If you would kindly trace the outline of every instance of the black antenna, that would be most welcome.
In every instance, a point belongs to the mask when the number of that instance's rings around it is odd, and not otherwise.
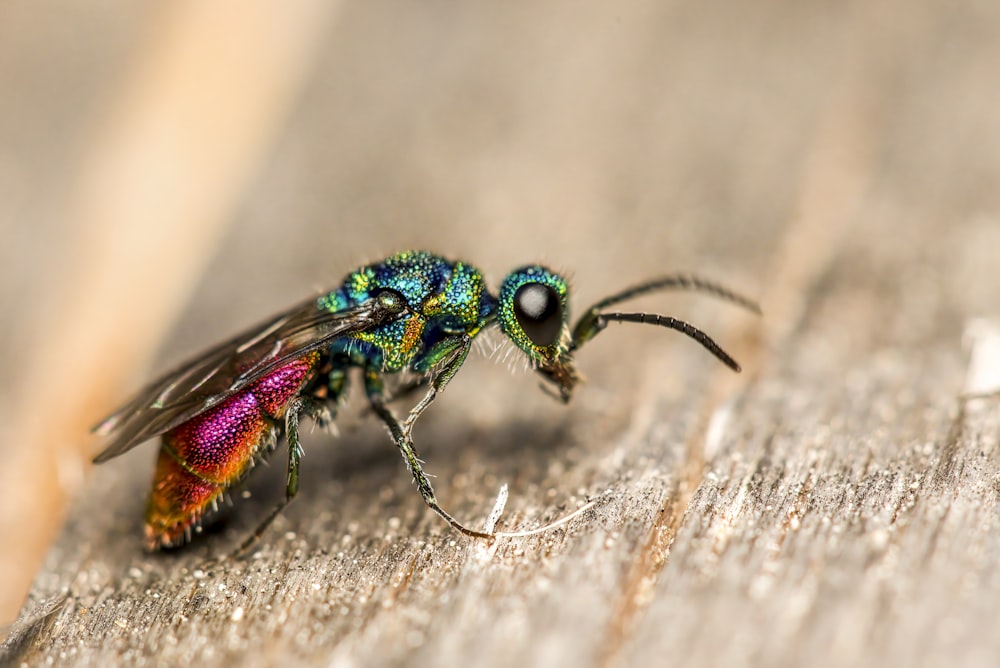
[[[699,291],[736,304],[757,314],[761,314],[761,310],[758,304],[752,300],[742,296],[716,283],[692,275],[679,274],[656,279],[634,286],[614,295],[605,298],[592,305],[588,311],[597,311],[617,303],[655,291],[665,289],[678,289],[694,291]]]
[[[638,313],[612,313],[598,314],[594,322],[595,334],[605,328],[608,322],[614,321],[656,325],[682,332],[699,343],[733,371],[738,372],[742,371],[740,365],[709,336],[703,331],[684,321],[668,316],[640,312]]]
[[[713,282],[690,275],[678,274],[652,280],[632,287],[598,301],[584,312],[574,326],[568,351],[573,352],[605,328],[608,322],[613,321],[652,324],[680,331],[697,341],[731,369],[740,372],[740,365],[705,333],[686,322],[668,316],[646,313],[600,313],[603,308],[658,290],[674,288],[699,291],[733,303],[759,315],[762,311],[757,303]]]

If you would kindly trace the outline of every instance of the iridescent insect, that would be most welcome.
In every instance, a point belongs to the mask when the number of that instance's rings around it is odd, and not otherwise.
[[[297,492],[301,449],[299,426],[302,414],[326,424],[346,395],[349,370],[359,368],[371,409],[384,423],[411,472],[425,503],[458,531],[479,538],[493,535],[467,528],[442,509],[417,456],[411,436],[413,425],[464,364],[476,335],[494,324],[526,355],[531,366],[568,402],[579,379],[572,360],[573,352],[615,321],[653,324],[679,331],[694,339],[735,372],[740,366],[705,333],[682,321],[658,314],[607,312],[608,307],[637,296],[667,288],[701,290],[758,312],[756,304],[715,284],[688,276],[670,276],[646,282],[601,300],[586,310],[571,331],[568,326],[568,287],[564,278],[540,265],[523,266],[507,275],[496,298],[487,290],[482,273],[473,266],[427,253],[407,251],[350,273],[339,288],[298,305],[213,348],[148,385],[129,402],[95,427],[95,431],[114,438],[94,462],[106,461],[159,434],[163,437],[146,515],[145,537],[148,550],[173,546],[187,541],[207,510],[259,460],[272,452],[282,432],[289,446],[285,497],[245,545],[254,541]],[[397,395],[426,386],[426,393],[403,420],[391,411],[385,377],[405,371],[413,372],[416,380],[397,390]]]

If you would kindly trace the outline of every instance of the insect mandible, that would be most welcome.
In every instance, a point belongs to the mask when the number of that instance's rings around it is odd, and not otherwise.
[[[458,531],[473,537],[490,537],[494,534],[469,529],[440,507],[413,445],[412,426],[465,363],[476,335],[496,325],[565,403],[569,401],[580,378],[573,363],[573,353],[614,321],[650,324],[677,330],[697,341],[728,367],[739,372],[739,364],[705,333],[682,320],[656,314],[609,311],[610,306],[662,289],[699,290],[758,312],[757,304],[716,284],[686,275],[668,276],[642,283],[596,302],[569,328],[568,284],[560,275],[540,265],[526,265],[507,274],[496,297],[487,289],[482,272],[470,264],[419,251],[405,251],[351,272],[337,289],[300,304],[216,346],[157,379],[93,429],[112,441],[93,461],[104,462],[153,437],[163,435],[145,519],[145,545],[150,551],[187,542],[207,511],[262,458],[267,457],[283,434],[289,444],[285,496],[244,545],[253,542],[297,493],[302,452],[299,428],[303,414],[322,424],[332,420],[347,391],[349,371],[359,370],[371,410],[381,419],[412,474],[424,502]],[[386,377],[411,371],[415,380],[406,390],[426,388],[426,393],[403,420],[390,409]]]

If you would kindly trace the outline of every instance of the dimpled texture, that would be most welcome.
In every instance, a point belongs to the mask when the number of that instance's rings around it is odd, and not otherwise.
[[[346,356],[350,364],[391,373],[409,369],[424,373],[456,349],[456,336],[471,338],[498,319],[502,331],[536,363],[554,358],[566,348],[565,334],[549,347],[536,347],[526,335],[514,316],[513,299],[517,289],[529,281],[551,286],[559,296],[566,316],[567,284],[560,276],[538,265],[520,268],[506,277],[498,299],[487,291],[482,272],[473,266],[421,251],[406,251],[349,273],[340,287],[316,299],[316,308],[336,313],[368,302],[384,289],[396,290],[406,301],[408,311],[390,323],[330,341],[327,358]],[[283,416],[290,402],[304,389],[320,362],[320,353],[313,353],[283,366],[164,435],[147,514],[147,545],[152,548],[179,544],[224,491],[246,473],[256,459],[266,454],[276,435],[275,421]]]
[[[145,532],[147,549],[176,545],[184,541],[188,530],[218,498],[225,488],[218,484],[203,481],[186,470],[165,448],[161,448],[157,462],[153,488],[147,506]]]
[[[282,366],[216,406],[165,434],[156,470],[153,489],[147,511],[147,540],[153,547],[173,544],[183,537],[184,531],[199,518],[227,487],[243,476],[265,447],[274,441],[274,420],[282,416],[287,406],[300,390],[318,361],[319,354],[315,353]]]
[[[392,323],[353,335],[350,340],[334,343],[333,352],[358,348],[370,364],[388,373],[398,372],[415,364],[423,353],[448,334],[463,332],[473,336],[491,319],[495,310],[495,300],[486,289],[482,273],[477,268],[462,262],[452,262],[442,257],[421,251],[406,251],[388,258],[382,262],[366,266],[348,275],[341,288],[320,299],[321,306],[333,309],[355,306],[370,300],[381,289],[397,290],[404,298],[412,311]]]
[[[498,323],[501,330],[508,337],[535,362],[539,362],[557,357],[564,352],[566,345],[565,336],[561,336],[550,346],[538,346],[527,336],[516,317],[514,309],[514,296],[521,287],[529,283],[538,283],[553,288],[558,295],[561,303],[564,322],[568,315],[568,286],[566,281],[559,275],[540,265],[530,265],[518,269],[508,274],[501,285],[497,315]]]

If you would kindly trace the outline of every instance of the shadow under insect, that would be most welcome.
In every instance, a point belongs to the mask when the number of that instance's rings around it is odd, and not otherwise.
[[[419,512],[423,507],[412,492],[413,483],[384,429],[373,423],[351,423],[337,437],[319,429],[303,434],[304,449],[300,494],[279,514],[281,528],[299,534],[325,530],[316,523],[346,526],[357,519],[376,520],[360,530],[377,534],[390,518],[404,516],[420,522],[427,518]],[[494,428],[476,427],[442,414],[431,416],[419,426],[420,454],[429,475],[435,476],[435,489],[465,521],[474,524],[484,521],[501,482],[513,485],[513,494],[540,484],[546,477],[550,460],[561,457],[573,444],[569,425],[571,414],[557,419],[514,419]],[[232,488],[226,502],[220,504],[218,510],[207,515],[199,533],[206,535],[227,534],[226,541],[245,535],[259,524],[260,517],[271,510],[284,494],[286,445],[282,439],[277,449],[256,467],[254,474]],[[522,499],[524,504],[543,503],[541,499]],[[471,470],[464,465],[474,461]]]
[[[94,460],[100,464],[155,436],[163,435],[144,531],[148,550],[183,544],[202,526],[202,520],[275,446],[281,433],[288,444],[284,497],[239,549],[244,554],[299,491],[300,462],[305,453],[299,433],[303,417],[324,425],[336,417],[352,376],[357,376],[368,402],[368,411],[380,420],[408,468],[425,505],[466,537],[495,538],[492,528],[475,531],[453,517],[440,504],[417,449],[434,437],[413,438],[414,425],[465,364],[474,340],[487,328],[496,328],[517,348],[554,397],[568,403],[580,380],[573,354],[614,322],[646,324],[678,331],[693,339],[733,371],[740,371],[738,363],[705,333],[680,319],[654,313],[620,312],[611,308],[634,298],[665,289],[698,290],[758,312],[756,304],[716,284],[690,276],[665,276],[613,294],[587,307],[572,326],[569,319],[569,286],[563,277],[540,265],[526,265],[508,273],[496,294],[487,290],[483,273],[470,264],[419,251],[405,251],[348,274],[339,288],[296,306],[220,344],[155,381],[95,427],[95,431],[112,436],[111,443]],[[395,400],[415,393],[420,397],[405,415],[396,413]]]

